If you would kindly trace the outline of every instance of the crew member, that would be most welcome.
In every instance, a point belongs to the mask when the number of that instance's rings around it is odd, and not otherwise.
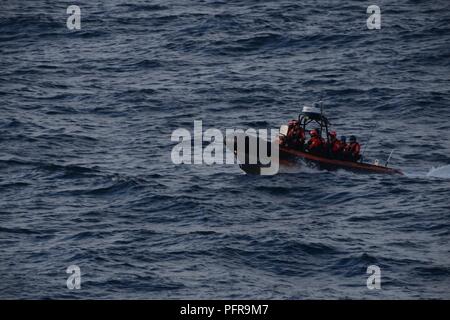
[[[289,146],[291,146],[295,148],[303,148],[304,143],[305,139],[305,134],[303,128],[302,128],[297,120],[290,120],[288,124],[287,142]]]
[[[343,145],[341,141],[342,140],[337,139],[337,135],[335,131],[331,131],[329,134],[329,150],[332,157],[338,157],[340,153],[341,153],[343,149]]]
[[[353,134],[351,137],[350,135],[349,143],[345,149],[345,152],[349,159],[353,161],[357,161],[361,158],[360,151],[360,145],[357,141],[356,137]]]
[[[347,140],[346,136],[342,135],[339,140],[340,142],[339,148],[336,153],[336,157],[339,159],[346,159],[346,151],[348,144],[347,145]]]
[[[308,140],[307,148],[309,151],[309,152],[318,154],[322,153],[324,144],[324,140],[321,138],[317,129],[315,129],[310,131],[310,135],[311,137],[309,141]]]

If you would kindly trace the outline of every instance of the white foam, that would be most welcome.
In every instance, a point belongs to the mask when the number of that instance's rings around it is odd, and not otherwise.
[[[427,177],[442,178],[446,179],[450,179],[450,165],[446,165],[435,168],[437,167],[432,167],[428,173],[427,172]]]
[[[318,173],[322,173],[323,171],[317,168],[314,168],[307,165],[305,163],[299,162],[300,163],[296,163],[288,164],[289,165],[284,164],[280,165],[280,172],[283,173],[312,173],[310,174]]]
[[[421,171],[406,171],[404,172],[407,177],[412,178],[435,178],[446,179],[450,179],[450,165],[443,165],[445,166],[433,167],[427,172]]]

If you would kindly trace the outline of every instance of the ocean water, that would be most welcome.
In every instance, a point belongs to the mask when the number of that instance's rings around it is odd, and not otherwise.
[[[1,3],[0,24],[0,298],[53,299],[207,299],[345,299],[393,299],[450,298],[450,2],[446,1],[295,1],[171,1],[5,1]],[[202,120],[205,128],[275,128],[298,115],[301,106],[323,99],[325,111],[339,134],[355,134],[365,146],[373,126],[377,124],[365,156],[384,161],[395,147],[390,165],[406,172],[404,177],[356,174],[340,171],[334,173],[301,168],[285,168],[277,176],[248,176],[233,165],[174,165],[171,160],[171,133],[178,128],[193,129],[194,120]],[[81,7],[81,30],[66,29],[66,8],[74,3]],[[372,4],[381,6],[381,30],[368,30],[366,8]],[[66,268],[72,264],[81,268],[81,290],[68,290]],[[369,290],[366,284],[370,264],[381,268],[381,290]]]

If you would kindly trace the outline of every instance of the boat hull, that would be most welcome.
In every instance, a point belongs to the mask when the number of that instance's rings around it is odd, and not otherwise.
[[[280,160],[291,162],[295,162],[300,159],[304,160],[308,164],[318,167],[320,169],[328,170],[330,171],[342,169],[351,171],[356,172],[364,173],[385,174],[397,174],[404,175],[400,170],[383,166],[365,163],[333,159],[323,157],[311,154],[297,150],[284,147],[280,147]]]
[[[341,160],[324,157],[287,147],[279,146],[279,159],[280,165],[305,165],[323,170],[333,171],[341,169],[359,173],[374,174],[403,175],[403,174],[400,170],[383,166],[359,162]],[[238,159],[246,159],[239,164],[240,168],[247,173],[252,174],[260,174],[263,166],[260,164],[250,164],[245,161],[250,158],[248,153],[239,155]],[[230,139],[229,142],[225,145],[237,154],[237,147],[236,143],[231,144]],[[268,145],[266,149],[270,150],[271,142],[266,141]],[[247,142],[245,151],[249,150]]]

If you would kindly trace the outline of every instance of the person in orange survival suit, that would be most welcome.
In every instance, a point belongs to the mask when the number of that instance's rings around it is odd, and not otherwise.
[[[357,161],[361,159],[360,150],[360,145],[357,141],[356,137],[353,134],[351,137],[350,135],[349,143],[345,149],[345,153],[349,159],[356,162]]]
[[[329,134],[329,140],[328,149],[332,157],[337,158],[341,152],[343,148],[343,144],[338,138],[337,140],[337,135],[336,131],[331,131]]]
[[[304,143],[305,139],[305,134],[303,128],[298,124],[300,123],[296,120],[290,120],[288,124],[288,131],[287,135],[286,140],[289,146],[296,148],[303,148]]]
[[[319,154],[323,152],[324,142],[323,138],[322,137],[321,138],[317,129],[315,129],[310,131],[310,135],[311,137],[307,144],[307,148],[309,152],[317,154]]]

